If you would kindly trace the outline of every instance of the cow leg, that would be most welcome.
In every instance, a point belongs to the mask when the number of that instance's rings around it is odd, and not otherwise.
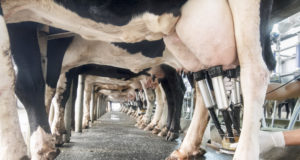
[[[26,145],[22,136],[18,118],[16,100],[14,94],[14,83],[15,79],[14,72],[11,60],[9,39],[5,22],[2,16],[2,10],[0,5],[0,65],[1,71],[0,73],[2,78],[0,88],[1,92],[0,97],[0,110],[1,108],[0,117],[1,117],[0,124],[0,135],[1,139],[0,148],[0,159],[25,159],[27,156],[27,149]]]
[[[71,98],[73,109],[71,109],[71,129],[74,130],[75,130],[75,104],[77,95],[78,79],[78,74],[74,75],[72,82],[72,85],[70,86],[74,87],[70,90],[73,92],[69,94],[72,94]]]
[[[65,110],[65,106],[69,97],[70,93],[71,84],[73,76],[72,76],[71,72],[67,72],[69,73],[62,74],[59,79],[57,86],[55,97],[54,106],[55,113],[53,121],[51,126],[51,130],[52,134],[56,137],[56,145],[60,146],[61,145],[64,143],[63,136],[63,135],[67,133],[65,127],[64,120]]]
[[[157,86],[155,90],[156,100],[157,98],[157,104],[155,112],[153,118],[151,122],[145,129],[145,130],[151,131],[149,130],[153,130],[156,125],[158,124],[159,120],[160,116],[161,118],[163,106],[162,95],[160,86]]]
[[[173,85],[173,98],[175,103],[174,110],[172,118],[172,121],[170,129],[171,132],[168,138],[168,141],[172,141],[178,138],[179,137],[180,125],[181,112],[183,103],[184,95],[186,89],[183,83],[183,82],[182,78],[178,75],[176,75],[176,81],[173,83],[169,83]]]
[[[185,91],[185,87],[181,78],[176,71],[176,70],[169,66],[165,65],[160,66],[165,76],[161,81],[161,83],[166,95],[168,106],[168,113],[167,128],[169,131],[166,139],[169,140],[173,140],[177,138],[179,136],[180,124],[181,107],[182,107],[184,93]]]
[[[47,56],[48,60],[46,82],[46,86],[45,101],[46,111],[49,116],[49,112],[52,100],[55,94],[57,84],[60,74],[62,66],[64,55],[66,51],[73,39],[72,37],[70,38],[63,38],[51,40],[48,41],[47,48]]]
[[[8,27],[12,43],[12,53],[15,63],[18,68],[15,92],[18,97],[25,107],[28,115],[30,126],[31,133],[31,137],[30,141],[32,159],[49,159],[57,157],[58,152],[55,147],[52,135],[51,134],[45,107],[44,95],[45,91],[45,83],[43,77],[41,65],[41,60],[40,51],[37,40],[37,24],[28,22],[27,23],[9,24]]]
[[[262,117],[262,105],[263,105],[268,83],[268,71],[262,57],[262,50],[259,37],[260,37],[260,0],[247,0],[243,1],[237,0],[229,0],[230,7],[233,15],[238,56],[241,68],[241,85],[243,94],[244,106],[243,126],[239,142],[234,157],[235,160],[259,159],[259,147],[258,138],[260,126],[260,120]]]
[[[286,106],[287,112],[286,119],[288,119],[291,112],[291,104],[290,100],[289,100]]]
[[[158,136],[165,136],[167,134],[167,130],[166,126],[167,124],[168,110],[168,106],[165,94],[163,93],[164,104],[163,107],[163,112],[157,127],[154,127],[158,130],[156,131],[159,132]],[[164,92],[163,89],[162,91]]]
[[[83,99],[84,85],[84,76],[82,75],[78,75],[76,94],[75,107],[75,116],[74,114],[75,122],[75,132],[82,132],[82,127],[83,107],[82,109],[83,103]]]
[[[64,142],[69,143],[70,141],[71,134],[72,128],[71,130],[72,116],[72,112],[74,107],[73,107],[74,105],[73,100],[74,94],[73,90],[74,86],[73,88],[74,82],[72,78],[69,83],[70,83],[70,92],[69,97],[66,102],[65,107],[64,121],[65,123],[66,134],[64,141]]]
[[[281,111],[283,104],[278,104],[278,118],[281,119]]]
[[[153,109],[154,104],[155,100],[155,95],[154,90],[150,88],[146,88],[143,82],[141,81],[142,86],[145,93],[147,104],[147,109],[145,114],[143,118],[143,122],[145,126],[144,129],[146,126],[146,125],[150,123]]]
[[[50,113],[51,103],[56,91],[56,89],[51,87],[47,85],[46,84],[45,97],[45,105],[46,111],[49,117]]]
[[[85,85],[86,87],[84,89],[84,108],[83,117],[82,128],[86,129],[87,128],[89,127],[90,115],[90,107],[91,93],[92,89],[91,85],[86,82]]]
[[[92,97],[91,101],[90,112],[91,110],[90,115],[91,123],[94,123],[94,121],[96,118],[95,119],[96,105],[96,101],[97,97],[95,91],[94,87],[95,89],[94,85],[92,88],[91,99]]]
[[[189,127],[186,135],[179,149],[173,152],[169,157],[169,159],[185,159],[189,157],[190,156],[202,155],[206,152],[198,147],[201,145],[203,135],[205,130],[208,123],[208,111],[205,107],[203,100],[203,99],[200,93],[199,86],[197,85],[195,86],[196,92],[196,101],[195,108],[191,123]]]
[[[170,130],[171,125],[173,117],[173,113],[175,112],[175,105],[173,100],[174,100],[172,96],[173,96],[171,90],[171,89],[168,84],[168,81],[166,80],[164,80],[161,82],[164,89],[167,101],[168,106],[167,106],[168,108],[166,125],[166,129],[162,130],[165,132],[169,132]]]

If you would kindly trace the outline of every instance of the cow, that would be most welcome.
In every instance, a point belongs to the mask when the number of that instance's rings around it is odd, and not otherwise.
[[[39,80],[36,80],[40,83],[30,83],[30,80],[26,81],[31,85],[23,85],[29,87],[33,88],[35,87],[31,84],[35,84],[37,85],[42,83],[42,79],[41,75],[36,76],[34,77],[39,77]],[[50,84],[50,88],[52,85],[52,87],[54,86],[55,88],[55,79],[57,79],[57,76],[46,76],[49,77],[54,77],[52,81],[51,79],[48,81],[48,77],[46,81],[50,83],[47,84]],[[67,47],[71,40],[70,39],[72,38],[65,40],[63,46],[66,47]],[[56,51],[56,54],[59,56],[63,55],[60,53],[65,50],[64,49],[60,49],[63,51]],[[35,93],[41,93],[43,92],[42,85],[39,86],[41,87],[37,87],[42,90],[40,90],[37,92]],[[43,121],[39,121],[37,122],[41,122],[43,126],[46,126],[45,120],[41,120]],[[40,104],[34,104],[41,106],[42,104],[43,99],[42,97],[39,103]],[[48,99],[46,99],[46,104],[49,104],[51,101]],[[46,130],[46,133],[50,134],[50,132],[48,128],[46,127],[48,129],[44,129]],[[6,5],[6,1],[4,2],[2,2],[2,6],[7,6]],[[21,95],[28,95],[30,94],[18,93]],[[24,98],[23,102],[27,100],[31,98]],[[36,49],[37,52],[38,48],[37,46],[36,46],[32,47]],[[49,108],[48,106],[46,112],[49,112]],[[33,67],[37,70],[38,70],[39,67]],[[32,130],[32,132],[34,132],[35,128],[34,128],[30,130]],[[38,3],[30,3],[35,5]],[[23,50],[19,47],[15,47],[18,48],[21,50]],[[57,67],[57,71],[58,70],[61,68]],[[37,73],[42,73],[39,71],[37,71]],[[35,37],[35,35],[30,36],[33,37]],[[40,113],[38,112],[32,112],[35,113]],[[34,116],[28,116],[31,117],[36,117]],[[47,87],[47,91],[49,88],[49,87]],[[54,93],[52,89],[52,94]],[[7,21],[9,24],[9,20]],[[33,24],[31,25],[35,25],[37,24]],[[21,31],[21,29],[19,28],[20,30],[18,31]],[[58,47],[56,48],[60,48],[62,47]],[[27,73],[25,72],[21,71],[24,73]],[[29,40],[27,43],[30,42]],[[53,42],[54,44],[56,43],[54,42]],[[51,45],[51,44],[52,43],[48,44]],[[29,75],[28,78],[30,78]],[[32,33],[34,32],[29,32]],[[81,64],[76,64],[79,65]],[[8,6],[10,6],[9,4]],[[7,7],[3,7],[5,8]],[[9,19],[11,18],[7,18]],[[33,28],[35,28],[34,26]],[[20,90],[22,90],[21,88]],[[41,112],[43,112],[42,110]],[[43,117],[42,115],[41,117]],[[51,47],[50,48],[51,50]],[[38,60],[38,57],[37,58]],[[59,61],[58,62],[59,64]]]
[[[33,23],[23,23],[19,24],[13,24],[9,25],[9,32],[12,38],[13,43],[15,49],[20,49],[13,53],[23,53],[24,54],[17,54],[13,55],[14,58],[17,65],[24,64],[24,62],[29,63],[35,62],[38,64],[36,66],[24,65],[27,67],[20,67],[18,77],[17,86],[21,86],[16,90],[17,96],[21,97],[25,95],[33,98],[21,98],[21,100],[28,108],[26,109],[33,109],[38,110],[33,112],[29,112],[29,114],[34,114],[45,113],[43,110],[43,95],[43,79],[42,74],[40,66],[39,56],[34,60],[30,59],[29,56],[31,54],[36,54],[39,52],[39,48],[36,44],[36,39],[34,38],[36,33],[37,24]],[[56,62],[55,68],[51,67],[48,67],[47,78],[46,82],[51,86],[55,86],[57,82],[56,82],[61,60],[66,49],[70,44],[73,38],[68,38],[57,41],[59,42],[51,41],[49,44],[48,50],[50,54],[48,57],[51,62],[53,61]],[[41,131],[45,138],[42,142],[50,146],[50,151],[52,158],[57,155],[58,151],[55,149],[52,138],[50,135],[50,130],[46,129],[46,134]],[[41,126],[37,123],[42,123],[42,125],[47,128],[47,122],[45,119],[46,116],[29,115],[29,117],[34,118],[38,117],[44,119],[39,121],[30,121],[31,126]],[[28,76],[24,76],[24,73],[28,73],[27,70],[30,70],[30,67],[35,67],[35,69],[40,69],[38,76]],[[27,94],[23,88],[21,88],[25,86],[31,88],[40,88],[39,92],[36,92],[37,95]],[[47,151],[47,150],[45,156],[44,153],[39,151],[39,149],[32,150],[32,157],[35,158],[35,157],[48,156]],[[27,55],[25,51],[20,52],[27,46],[21,44],[31,44],[35,50],[27,50]],[[17,38],[16,34],[17,35],[21,35],[24,34],[32,34],[27,36],[24,35],[24,39],[20,39],[16,42],[13,38]],[[60,100],[60,103],[55,103],[58,104],[63,105],[66,103],[66,99],[57,98]],[[36,102],[37,99],[41,101],[32,106],[26,104]],[[55,59],[51,58],[51,53],[54,53]],[[25,80],[24,79],[28,80],[21,84],[21,80]],[[56,136],[56,141],[59,141],[61,139]],[[31,83],[32,80],[37,81],[37,83]],[[160,39],[159,44],[163,43]],[[39,80],[35,78],[39,76]],[[62,90],[58,87],[58,91]],[[35,131],[34,127],[31,131]],[[30,139],[35,139],[34,136]],[[74,63],[72,64],[81,65],[79,64]],[[24,32],[25,29],[28,32]],[[60,44],[63,47],[59,47]],[[56,47],[50,47],[54,45]],[[161,63],[161,60],[157,61]],[[39,96],[41,98],[35,98]],[[43,148],[47,148],[47,145]],[[121,43],[117,45],[122,45]],[[36,85],[38,87],[33,87]],[[52,124],[55,126],[55,123]],[[159,50],[160,52],[163,50]],[[22,60],[23,61],[17,61]],[[50,63],[48,64],[54,64]],[[33,135],[37,134],[32,134]]]
[[[38,110],[33,112],[27,112],[30,114],[38,114],[36,115],[28,115],[33,119],[30,124],[34,126],[30,131],[34,132],[36,127],[40,125],[45,127],[44,131],[50,135],[50,131],[47,127],[48,123],[45,119],[36,121],[34,118],[38,116],[43,117],[44,112],[42,108],[44,103],[43,100],[45,98],[40,96],[44,94],[43,79],[40,64],[40,59],[38,55],[34,60],[29,55],[37,54],[39,51],[39,47],[37,41],[34,37],[36,37],[36,29],[39,24],[27,22],[29,23],[11,24],[8,26],[12,41],[13,47],[13,57],[15,60],[17,66],[21,66],[25,64],[26,67],[20,67],[17,80],[17,88],[16,92],[25,106],[29,106],[29,109],[35,108]],[[143,62],[153,60],[153,57],[141,59],[146,56],[138,55],[134,55],[130,56],[123,48],[135,46],[135,45],[140,46],[147,44],[147,42],[141,42],[141,43],[124,46],[124,44],[111,44],[103,42],[88,42],[79,37],[67,38],[49,41],[48,46],[48,66],[46,82],[48,86],[46,90],[50,90],[52,93],[46,95],[46,106],[52,101],[48,98],[55,93],[52,87],[55,88],[58,80],[59,72],[65,73],[70,68],[89,63],[108,64],[110,61],[109,53],[114,53],[118,55],[120,59],[115,59],[116,62],[121,62],[117,60],[125,60],[132,61],[137,58]],[[88,48],[95,48],[90,57],[83,56],[87,59],[78,58],[86,52],[80,52],[77,47],[78,43]],[[158,56],[162,56],[162,52],[164,52],[164,46],[162,40],[158,40],[153,43],[149,42],[150,46],[157,48],[157,52]],[[125,66],[136,72],[146,67],[142,64],[136,69],[134,65],[126,65],[126,63],[115,63],[112,65],[119,66],[121,64],[125,64]],[[95,58],[97,47],[104,49],[106,45],[108,50],[103,50],[102,56],[108,55],[106,59]],[[163,59],[173,59],[166,53],[164,56],[147,65],[150,65],[162,63]],[[145,52],[142,50],[141,52],[149,56],[154,53],[147,51],[151,48],[146,48]],[[39,89],[38,91],[32,92],[38,95],[27,94],[26,92],[33,89]],[[52,151],[58,152],[51,143],[46,143],[51,145]],[[31,69],[34,69],[38,71],[30,72],[31,76],[26,75]],[[30,49],[24,49],[25,45],[23,44],[31,45]],[[16,40],[17,35],[24,37],[25,38]],[[45,142],[48,141],[53,142],[52,138],[48,138]],[[49,112],[49,107],[46,107],[46,112]],[[67,59],[66,63],[62,59]],[[57,141],[60,139],[56,135]],[[67,101],[64,100],[61,102],[65,103]],[[22,98],[23,94],[27,96]],[[36,64],[35,66],[28,64]],[[74,56],[75,53],[79,56]],[[24,54],[26,50],[28,53]],[[27,89],[22,87],[29,87]],[[114,50],[116,52],[110,52]],[[119,56],[123,54],[123,57]],[[62,90],[59,87],[58,90]],[[35,97],[41,97],[40,99]],[[41,100],[38,102],[34,101]],[[38,73],[37,75],[33,73]],[[43,112],[41,115],[40,112]],[[138,50],[134,52],[140,51]]]
[[[42,129],[45,130],[45,134],[42,132],[45,136],[44,143],[49,145],[51,156],[53,156],[59,152],[55,149],[48,125],[48,121],[46,119],[46,114],[43,110],[44,102],[44,97],[42,96],[44,92],[44,82],[41,68],[39,52],[39,48],[36,37],[36,29],[38,24],[29,22],[28,23],[12,24],[8,25],[10,35],[12,43],[13,57],[18,68],[16,93],[25,106],[27,110],[36,110],[28,113],[30,118],[31,130],[33,134],[39,126],[43,126]],[[48,69],[46,81],[49,89],[51,87],[56,87],[60,70],[64,71],[71,67],[66,65],[62,67],[62,60],[67,49],[69,49],[68,46],[72,46],[73,42],[79,42],[74,38],[66,38],[48,42],[48,52]],[[75,58],[67,60],[71,60],[71,66],[75,67],[80,64],[80,61],[72,61]],[[118,54],[123,53],[121,49],[116,48]],[[158,51],[159,56],[163,50],[163,46]],[[62,103],[66,103],[66,99],[60,99]],[[17,35],[23,37],[22,39],[17,39]],[[91,63],[91,62],[83,60],[83,63]],[[160,40],[158,46],[164,43]],[[102,53],[108,53],[113,50],[109,50]],[[43,152],[39,152],[39,155],[43,155]],[[29,94],[26,92],[31,92],[35,94]],[[161,63],[161,58],[157,62]],[[74,52],[80,54],[83,52]],[[106,63],[101,61],[97,63],[101,63]],[[36,154],[32,153],[34,158]],[[46,99],[46,103],[50,101]],[[56,136],[57,140],[60,139]],[[89,45],[85,46],[89,48]],[[88,57],[87,60],[91,60]],[[41,118],[38,120],[35,118]],[[129,58],[131,57],[127,54]],[[64,57],[68,57],[68,55]],[[152,59],[148,59],[148,61]],[[109,57],[106,62],[108,61]]]

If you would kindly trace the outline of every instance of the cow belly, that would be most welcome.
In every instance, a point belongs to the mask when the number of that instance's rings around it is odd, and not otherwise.
[[[230,67],[236,60],[236,50],[234,33],[233,22],[231,12],[226,0],[190,0],[183,6],[182,11],[182,16],[179,21],[176,27],[176,31],[179,37],[183,43],[199,60],[202,65],[208,67],[219,65],[222,65],[226,68]]]

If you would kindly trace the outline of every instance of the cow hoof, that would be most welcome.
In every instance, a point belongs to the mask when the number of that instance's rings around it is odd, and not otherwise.
[[[200,148],[199,149],[191,153],[183,153],[179,151],[181,150],[175,150],[170,156],[165,159],[167,160],[182,160],[197,159],[203,156],[206,152],[204,149]]]
[[[161,137],[165,137],[166,135],[167,134],[161,131],[162,132],[158,133],[158,136]]]
[[[84,129],[88,129],[89,127],[89,126],[88,122],[84,123],[82,125],[83,130]]]
[[[155,127],[152,131],[152,134],[158,134],[161,130]]]
[[[165,126],[158,135],[158,136],[163,137],[165,137],[167,135],[168,131],[168,130]]]
[[[52,160],[54,160],[60,153],[60,149],[56,149],[56,150],[48,153],[47,155],[47,159]]]
[[[90,128],[89,125],[85,125],[81,128],[85,129],[89,129]]]
[[[63,135],[55,135],[55,145],[56,147],[60,147],[64,144],[64,140]]]
[[[30,160],[30,159],[27,155],[22,157],[21,156],[20,160]]]
[[[47,153],[40,152],[37,157],[35,154],[33,157],[32,155],[32,159],[48,160],[54,160],[60,153],[60,149],[55,149],[52,151],[50,151]],[[23,159],[26,160],[28,159]]]
[[[179,137],[179,133],[177,132],[173,132],[169,131],[166,137],[166,140],[169,141],[173,141]]]
[[[60,150],[56,148],[55,147],[55,143],[63,143],[62,138],[62,133],[60,136],[54,135],[49,134],[44,131],[41,127],[37,127],[39,128],[31,135],[30,144],[31,158],[35,160],[35,159],[44,160],[50,160],[55,159],[60,152]],[[60,139],[61,137],[61,141]]]
[[[144,127],[144,131],[152,131],[154,128],[154,126],[149,124],[145,129]]]
[[[138,124],[137,128],[139,128],[140,129],[142,125],[142,122]]]
[[[172,152],[170,156],[165,159],[166,160],[188,160],[189,158],[188,154],[183,153],[178,150],[176,150]]]
[[[139,126],[140,127],[138,128],[143,130],[147,125],[143,123]]]
[[[64,143],[70,143],[70,135],[69,135],[66,133],[67,134],[63,134],[63,139]]]

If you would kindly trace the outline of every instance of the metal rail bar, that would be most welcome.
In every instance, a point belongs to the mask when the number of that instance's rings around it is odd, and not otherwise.
[[[48,35],[48,40],[60,39],[61,38],[66,38],[75,36],[75,33],[71,32],[66,32],[62,33],[52,34]]]

